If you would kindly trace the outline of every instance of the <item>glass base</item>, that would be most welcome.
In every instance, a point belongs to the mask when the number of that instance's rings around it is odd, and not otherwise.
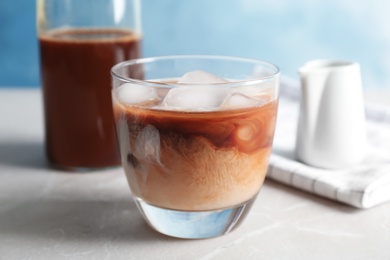
[[[161,208],[147,203],[140,199],[134,199],[143,216],[146,221],[152,228],[161,233],[173,237],[191,239],[200,239],[220,236],[228,233],[240,224],[245,217],[255,200],[256,196],[254,198],[242,204],[230,208],[208,211],[183,211]]]

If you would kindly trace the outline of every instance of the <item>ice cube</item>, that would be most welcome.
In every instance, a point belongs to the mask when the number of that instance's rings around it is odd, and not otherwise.
[[[117,90],[117,95],[120,101],[127,104],[132,105],[138,104],[139,105],[153,104],[158,102],[159,101],[159,97],[156,92],[154,88],[148,86],[128,83],[121,85]]]
[[[136,158],[138,159],[154,161],[161,164],[160,159],[160,134],[157,128],[152,125],[146,125],[138,134],[135,141],[135,147],[133,152]]]
[[[162,103],[164,109],[180,110],[187,111],[207,111],[214,110],[220,107],[221,104],[229,91],[225,88],[214,86],[182,86],[180,87],[172,88],[169,92],[165,98]]]
[[[192,71],[185,74],[176,82],[179,84],[186,84],[171,89],[166,96],[161,104],[163,109],[189,111],[208,111],[217,109],[225,98],[228,91],[227,89],[221,86],[212,86],[210,85],[229,82],[229,81],[207,72],[199,70],[195,71]]]
[[[228,82],[228,81],[224,79],[210,73],[204,71],[198,70],[194,71],[192,71],[184,74],[178,81],[177,83],[182,84],[213,84],[224,83]]]
[[[244,86],[240,87],[232,88],[227,95],[221,106],[222,109],[229,109],[246,108],[251,107],[260,106],[266,103],[267,101],[266,97],[264,96],[259,88],[255,86]]]

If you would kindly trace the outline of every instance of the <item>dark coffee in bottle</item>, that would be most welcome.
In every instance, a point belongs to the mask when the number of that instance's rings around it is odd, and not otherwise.
[[[139,34],[128,30],[112,29],[74,29],[70,30],[56,30],[39,36],[41,60],[41,67],[45,117],[46,145],[48,159],[55,166],[68,169],[101,168],[120,165],[120,157],[117,142],[112,108],[111,91],[111,80],[110,71],[112,66],[122,61],[140,57],[141,47],[141,39]]]

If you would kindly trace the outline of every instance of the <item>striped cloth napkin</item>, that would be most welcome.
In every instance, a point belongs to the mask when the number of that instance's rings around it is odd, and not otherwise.
[[[366,111],[368,140],[369,144],[366,158],[361,164],[348,168],[336,170],[327,170],[310,166],[296,160],[294,154],[297,123],[298,119],[300,94],[299,83],[290,79],[282,78],[280,93],[280,98],[277,124],[274,141],[273,152],[270,158],[270,163],[267,177],[274,180],[310,193],[337,201],[359,208],[369,208],[385,202],[390,201],[390,107],[381,106],[374,104],[366,103]]]

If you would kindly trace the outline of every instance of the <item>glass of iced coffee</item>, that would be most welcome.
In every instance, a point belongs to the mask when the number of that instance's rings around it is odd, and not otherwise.
[[[157,231],[170,236],[184,238],[206,238],[219,236],[228,233],[242,221],[257,196],[265,178],[273,140],[278,105],[279,71],[278,66],[259,60],[233,57],[189,55],[136,59],[117,64],[112,70],[113,84],[112,91],[113,105],[122,162],[132,195],[140,211],[148,224]]]
[[[37,0],[37,27],[40,51],[40,57],[42,88],[44,105],[46,153],[50,164],[58,168],[69,170],[85,170],[110,167],[120,165],[120,158],[112,110],[110,69],[117,63],[130,59],[141,58],[141,19],[140,0]]]

